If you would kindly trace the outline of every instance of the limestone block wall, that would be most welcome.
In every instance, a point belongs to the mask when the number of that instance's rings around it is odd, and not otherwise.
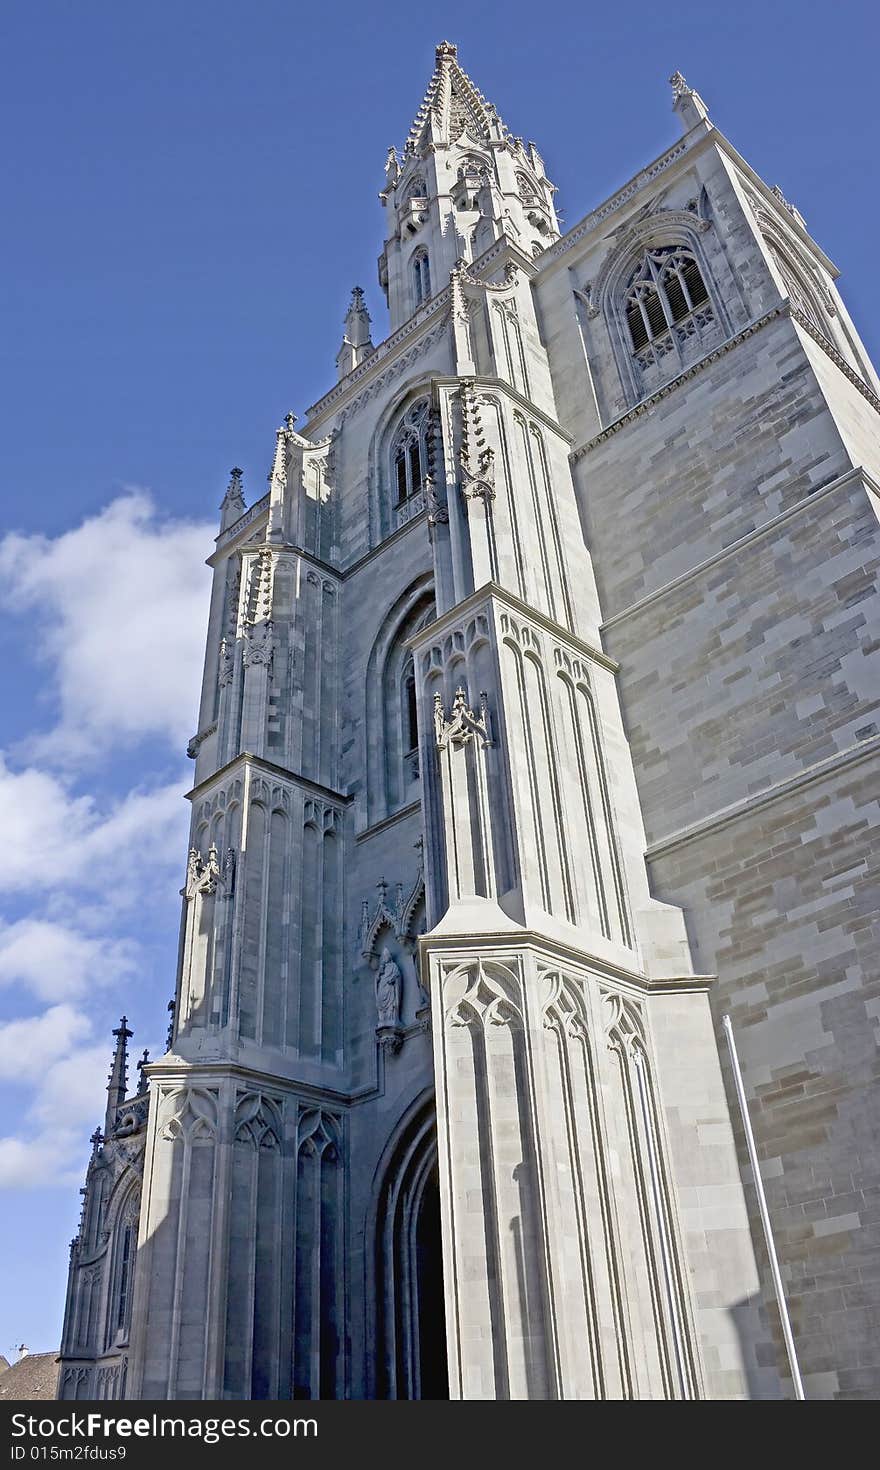
[[[649,864],[655,891],[684,907],[696,965],[719,975],[712,997],[716,1014],[731,1014],[750,1095],[750,1108],[808,1398],[876,1399],[880,1386],[877,1346],[877,1262],[880,1257],[880,1166],[878,1162],[878,1017],[880,1013],[878,902],[880,895],[877,808],[877,742],[866,742],[865,758],[779,791],[774,800],[756,798],[726,821],[707,826],[686,839],[659,845]],[[756,1231],[759,1260],[765,1255]]]
[[[603,645],[620,663],[620,689],[644,814],[653,892],[683,907],[698,969],[720,976],[712,1001],[716,1016],[728,1010],[737,1030],[762,1151],[808,1393],[824,1397],[873,1396],[878,1372],[871,1322],[874,1289],[865,1279],[878,1249],[872,1203],[878,1180],[870,1140],[875,1133],[877,886],[873,840],[880,675],[877,660],[877,496],[872,480],[851,466],[872,450],[871,405],[823,350],[787,317],[779,316],[581,456],[576,468],[587,540],[594,555],[605,616]],[[623,541],[608,530],[621,512],[634,533]]]

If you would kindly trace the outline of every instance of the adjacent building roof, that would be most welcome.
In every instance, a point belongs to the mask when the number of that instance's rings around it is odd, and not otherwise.
[[[6,1366],[0,1373],[0,1400],[51,1400],[55,1398],[59,1371],[58,1351],[46,1353],[30,1353],[11,1365],[2,1360]]]

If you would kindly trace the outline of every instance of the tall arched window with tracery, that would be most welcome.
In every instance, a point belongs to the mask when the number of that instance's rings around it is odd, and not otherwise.
[[[644,392],[673,375],[718,340],[720,333],[719,316],[700,263],[692,250],[683,245],[661,245],[649,248],[626,278],[622,294],[626,341],[635,371],[635,386]]]
[[[423,246],[413,253],[411,260],[411,266],[413,281],[414,307],[417,308],[431,296],[430,270],[428,252]]]
[[[368,747],[368,779],[367,802],[370,822],[380,821],[395,811],[420,798],[420,775],[418,709],[418,692],[412,653],[408,645],[409,639],[436,616],[431,580],[423,575],[402,600],[402,604],[384,622],[371,654],[368,675],[366,722]]]
[[[401,526],[425,508],[425,484],[428,473],[428,435],[429,403],[426,398],[412,406],[405,415],[392,440],[391,461],[391,480],[394,526]]]

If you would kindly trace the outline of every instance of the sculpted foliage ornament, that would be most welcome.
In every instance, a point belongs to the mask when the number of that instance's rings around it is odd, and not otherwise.
[[[465,690],[460,686],[456,691],[448,720],[445,713],[441,696],[439,692],[434,695],[434,722],[437,747],[442,750],[451,745],[464,745],[475,739],[483,749],[491,744],[486,693],[481,691],[479,716],[468,706]]]
[[[207,858],[203,858],[197,848],[191,848],[189,853],[185,894],[189,900],[197,895],[210,896],[215,894],[220,883],[226,888],[227,892],[231,892],[234,884],[235,854],[232,848],[228,848],[221,865],[217,848],[213,843],[208,852]]]
[[[274,625],[270,618],[250,627],[247,633],[243,659],[245,667],[256,665],[262,665],[267,667],[271,664],[274,648]]]

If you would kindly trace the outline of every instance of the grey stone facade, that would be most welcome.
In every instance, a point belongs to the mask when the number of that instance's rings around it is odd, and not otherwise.
[[[511,135],[445,45],[402,154],[388,153],[381,271],[392,334],[374,348],[362,291],[353,292],[333,387],[297,430],[292,417],[278,431],[268,495],[247,510],[236,470],[222,506],[201,706],[173,1038],[150,1074],[140,1219],[127,1375],[112,1391],[142,1398],[764,1398],[789,1394],[772,1295],[711,1021],[728,1011],[736,1028],[809,1397],[877,1396],[877,929],[876,848],[878,383],[834,285],[835,272],[794,209],[735,153],[680,75],[672,79],[683,139],[561,239],[541,155]],[[100,1231],[106,1261],[118,1258],[119,1227],[92,1182],[115,1159],[113,1115],[91,1165],[82,1237],[74,1246],[60,1394],[73,1397],[100,1361],[116,1302],[107,1265],[95,1317],[80,1302]]]

